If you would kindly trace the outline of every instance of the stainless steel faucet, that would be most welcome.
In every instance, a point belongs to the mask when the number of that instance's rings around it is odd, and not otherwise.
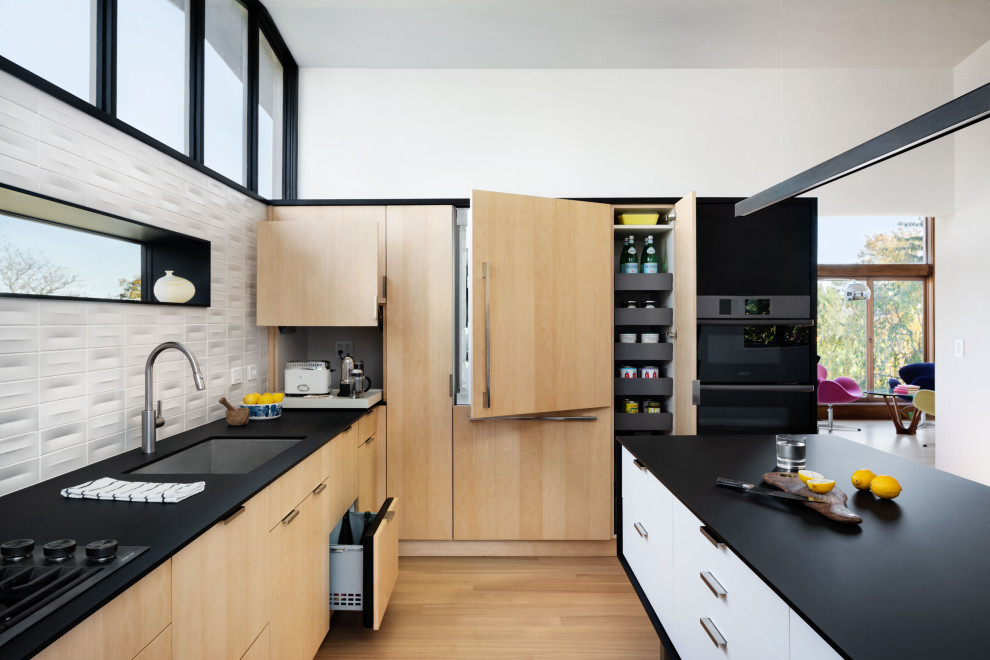
[[[205,384],[197,358],[180,342],[163,342],[152,350],[147,360],[145,370],[145,406],[142,412],[142,452],[147,454],[156,453],[157,428],[163,426],[165,421],[161,414],[162,404],[160,399],[157,403],[157,412],[153,404],[153,365],[159,354],[168,349],[173,348],[182,352],[190,363],[192,369],[194,382],[197,390],[204,390]]]

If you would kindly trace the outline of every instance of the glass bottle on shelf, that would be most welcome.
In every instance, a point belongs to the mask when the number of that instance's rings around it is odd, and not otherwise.
[[[635,274],[640,272],[639,265],[639,261],[637,257],[634,241],[634,237],[630,236],[625,241],[622,255],[620,259],[620,272],[626,274]]]
[[[647,236],[641,258],[640,268],[640,272],[654,274],[659,272],[659,261],[656,248],[654,248],[653,236]]]

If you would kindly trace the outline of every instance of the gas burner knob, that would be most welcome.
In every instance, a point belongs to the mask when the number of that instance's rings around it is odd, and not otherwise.
[[[14,561],[23,559],[31,555],[35,547],[35,543],[33,539],[16,539],[0,544],[0,555],[3,559],[14,560]]]
[[[73,555],[76,549],[76,541],[72,539],[59,539],[44,544],[43,549],[44,556],[48,559],[55,560],[63,560]]]
[[[86,555],[88,559],[96,561],[105,561],[114,558],[118,549],[118,542],[113,539],[104,539],[91,542],[85,546]]]

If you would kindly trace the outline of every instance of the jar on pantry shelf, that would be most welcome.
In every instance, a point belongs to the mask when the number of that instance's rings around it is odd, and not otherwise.
[[[619,333],[619,343],[629,344],[633,343],[637,343],[637,333]]]
[[[619,370],[619,374],[620,378],[637,378],[637,370],[635,366],[622,365]]]
[[[643,308],[649,309],[653,309],[656,308],[656,301],[654,300],[646,300],[645,302],[644,300]]]
[[[662,413],[662,408],[661,403],[658,401],[652,400],[648,400],[644,402],[644,413]]]
[[[638,304],[637,300],[628,300],[622,302],[621,306],[622,308],[633,309],[637,308]]]
[[[624,399],[622,402],[622,407],[625,413],[639,413],[639,402],[631,399]]]
[[[659,371],[658,367],[654,366],[643,366],[640,370],[640,377],[643,378],[654,379],[659,378]]]

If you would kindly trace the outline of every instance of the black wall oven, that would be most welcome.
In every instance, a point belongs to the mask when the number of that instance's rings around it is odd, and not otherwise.
[[[816,431],[815,373],[816,351],[815,323],[811,315],[812,296],[698,296],[698,375],[693,394],[698,410],[698,433],[742,434],[787,432],[808,433]]]

